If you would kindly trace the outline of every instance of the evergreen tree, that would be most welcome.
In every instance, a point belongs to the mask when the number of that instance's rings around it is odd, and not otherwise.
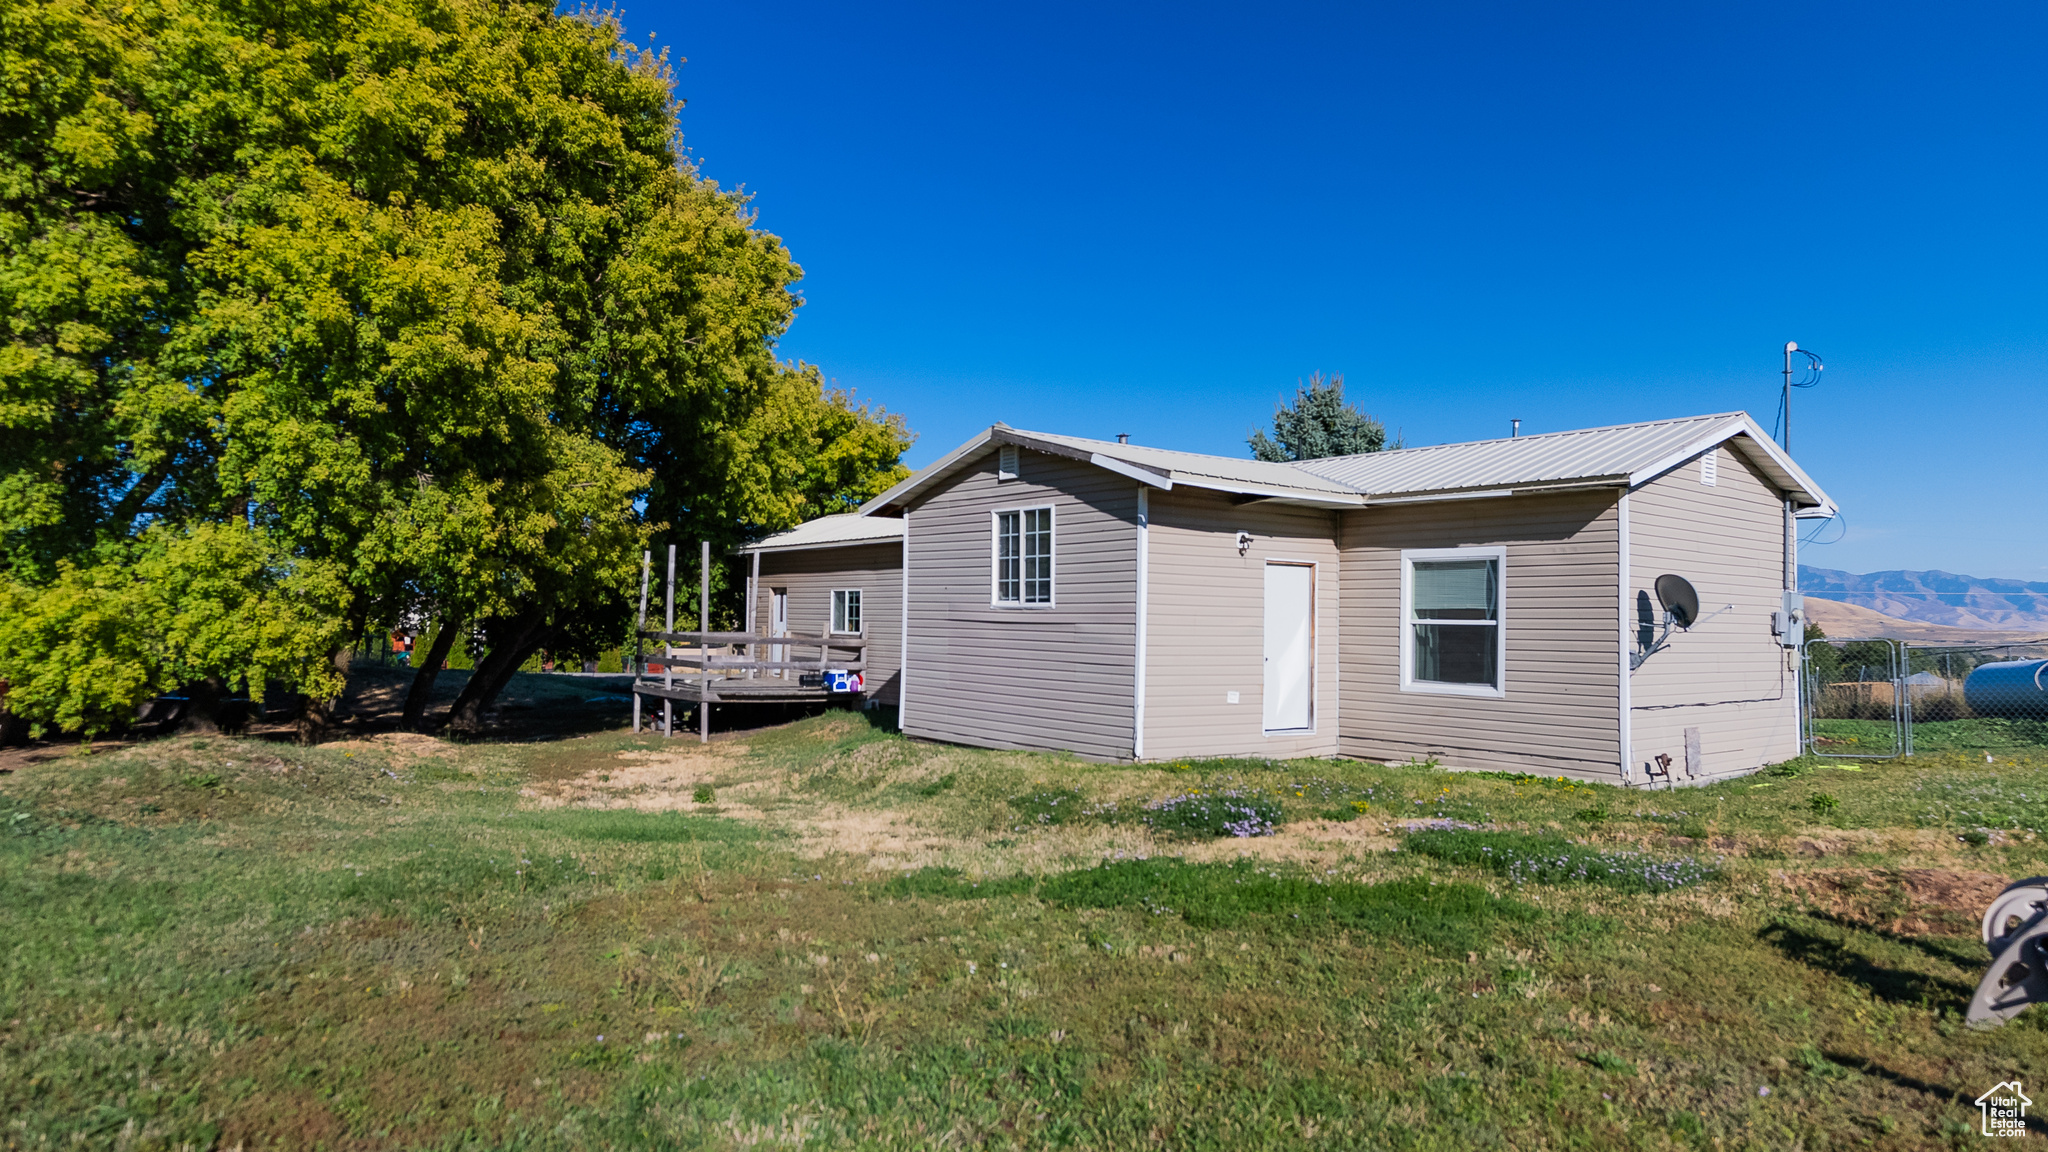
[[[1401,448],[1399,441],[1389,446],[1385,426],[1344,400],[1342,376],[1334,374],[1326,378],[1316,372],[1298,389],[1291,407],[1284,402],[1276,407],[1271,437],[1263,430],[1255,431],[1248,441],[1254,457],[1262,461],[1281,462],[1376,452],[1389,447]]]

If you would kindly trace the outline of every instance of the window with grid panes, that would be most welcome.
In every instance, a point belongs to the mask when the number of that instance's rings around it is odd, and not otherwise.
[[[995,601],[1000,604],[1040,605],[1053,603],[1053,510],[1048,507],[996,513],[995,521]]]

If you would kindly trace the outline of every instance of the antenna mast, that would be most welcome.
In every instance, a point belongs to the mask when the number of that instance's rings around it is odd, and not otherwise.
[[[1800,349],[1796,342],[1787,342],[1784,346],[1784,364],[1783,369],[1784,385],[1782,405],[1782,431],[1780,437],[1780,447],[1789,453],[1791,410],[1791,392],[1795,387],[1806,388],[1817,384],[1823,365],[1820,357],[1810,351]],[[1793,363],[1792,358],[1795,353],[1805,356],[1807,360],[1806,367],[1811,374],[1810,378],[1803,380],[1796,384],[1792,381]]]
[[[1784,382],[1783,401],[1783,422],[1780,440],[1781,448],[1789,453],[1791,398],[1791,377],[1792,369],[1791,356],[1798,348],[1795,342],[1787,342],[1784,348],[1783,378]]]

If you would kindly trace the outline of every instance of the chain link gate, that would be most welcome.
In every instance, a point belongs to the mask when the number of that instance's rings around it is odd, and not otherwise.
[[[1811,755],[1842,758],[1887,759],[1913,754],[1913,708],[1907,644],[1887,638],[1858,639],[1808,638],[1801,647],[1801,732],[1803,748]]]

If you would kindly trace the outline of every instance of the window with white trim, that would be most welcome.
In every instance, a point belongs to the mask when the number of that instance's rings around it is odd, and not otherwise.
[[[1044,507],[994,513],[994,603],[1001,605],[1049,605],[1053,603],[1053,509]]]
[[[1409,690],[1479,695],[1499,695],[1503,693],[1504,633],[1502,614],[1502,579],[1504,549],[1409,550],[1402,553],[1403,583],[1402,687]]]
[[[858,635],[862,632],[861,590],[834,590],[832,594],[832,614],[831,631],[835,634]]]

